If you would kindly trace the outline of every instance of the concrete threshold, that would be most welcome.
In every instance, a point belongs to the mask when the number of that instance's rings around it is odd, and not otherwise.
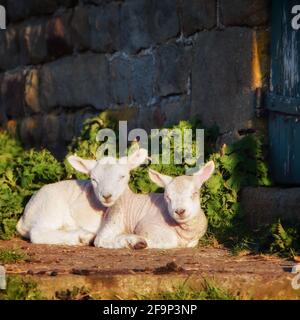
[[[242,190],[241,195],[241,202],[247,221],[251,227],[258,227],[276,222],[280,219],[285,219],[297,222],[300,222],[300,188],[279,188],[261,187],[255,188],[247,187]]]
[[[202,247],[191,249],[161,250],[143,250],[139,251],[125,250],[108,250],[91,247],[76,247],[35,245],[19,239],[8,241],[0,241],[0,248],[22,248],[29,257],[26,261],[5,265],[8,275],[14,276],[18,275],[36,281],[44,296],[51,298],[55,297],[55,293],[62,290],[85,287],[93,295],[102,299],[135,299],[159,292],[172,291],[184,284],[189,288],[198,290],[202,288],[206,280],[212,281],[216,286],[229,291],[231,295],[244,299],[300,299],[300,291],[292,288],[291,282],[295,275],[291,273],[294,263],[273,256],[257,255],[233,256],[224,248]]]

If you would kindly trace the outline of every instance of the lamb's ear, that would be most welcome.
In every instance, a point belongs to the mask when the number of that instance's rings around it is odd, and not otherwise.
[[[142,148],[137,150],[129,156],[128,157],[128,164],[129,170],[132,170],[138,167],[145,162],[148,158],[148,151],[145,149]]]
[[[200,189],[203,183],[209,179],[213,173],[215,169],[215,166],[213,161],[209,161],[208,163],[203,166],[200,170],[193,175],[193,179],[195,184],[198,189]]]
[[[67,159],[71,166],[76,170],[82,173],[87,174],[89,175],[91,171],[95,166],[97,162],[96,160],[86,160],[81,158],[77,156],[69,156]]]
[[[171,182],[173,178],[169,176],[161,174],[158,172],[151,169],[149,169],[149,173],[148,171],[149,176],[152,181],[153,182],[157,185],[163,188]]]

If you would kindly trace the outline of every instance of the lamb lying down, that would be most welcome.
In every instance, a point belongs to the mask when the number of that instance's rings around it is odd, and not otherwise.
[[[166,249],[185,247],[195,247],[200,239],[205,233],[207,229],[207,220],[205,215],[200,206],[199,190],[204,182],[209,179],[213,172],[215,167],[213,161],[209,161],[205,166],[192,176],[182,176],[173,178],[159,173],[152,170],[149,171],[149,175],[152,181],[158,185],[165,188],[164,194],[158,194],[154,193],[147,195],[135,194],[128,188],[114,205],[104,215],[101,225],[94,243],[96,247],[113,248],[123,248],[127,247],[135,249],[151,248]]]
[[[90,176],[91,180],[84,181],[78,180],[68,180],[44,186],[32,197],[26,207],[23,215],[17,225],[17,230],[20,235],[34,243],[47,244],[59,244],[72,245],[89,244],[95,237],[101,223],[102,217],[106,210],[115,203],[127,188],[131,170],[142,164],[148,157],[147,151],[143,149],[139,149],[128,157],[124,157],[118,160],[111,157],[105,157],[98,161],[94,160],[85,160],[75,156],[68,157],[68,160],[75,169]]]

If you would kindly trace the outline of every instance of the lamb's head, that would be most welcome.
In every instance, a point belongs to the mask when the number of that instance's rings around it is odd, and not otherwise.
[[[159,186],[165,188],[164,196],[167,203],[170,216],[179,223],[185,223],[194,218],[199,213],[200,205],[199,191],[203,183],[210,178],[214,171],[215,166],[213,161],[210,161],[192,176],[186,176],[172,177],[164,175],[150,169],[149,172],[150,179]]]
[[[139,149],[127,157],[123,157],[119,159],[110,156],[104,157],[99,160],[89,160],[83,159],[77,156],[71,156],[67,158],[73,168],[80,172],[90,176],[95,195],[102,204],[107,207],[111,207],[119,198],[127,188],[130,177],[130,171],[143,164],[148,157],[147,149]]]

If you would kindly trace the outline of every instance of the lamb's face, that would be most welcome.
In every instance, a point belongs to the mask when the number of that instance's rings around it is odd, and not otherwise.
[[[179,223],[185,223],[194,218],[199,213],[200,207],[199,191],[202,185],[212,174],[215,167],[213,161],[210,161],[196,173],[192,176],[182,176],[173,178],[169,176],[163,175],[153,170],[149,170],[149,175],[152,181],[158,185],[165,188],[164,196],[167,203],[170,216]]]
[[[177,177],[171,180],[170,183],[165,186],[164,196],[168,206],[168,210],[171,217],[179,223],[183,223],[194,218],[198,214],[200,206],[199,195],[199,191],[195,185],[192,177],[184,176],[180,176],[182,177]]]
[[[96,196],[99,200],[104,206],[109,207],[113,205],[119,198],[123,194],[127,187],[130,177],[130,171],[127,165],[123,164],[119,164],[117,160],[113,158],[108,159],[108,157],[101,160],[111,160],[106,163],[102,161],[98,161],[98,162],[91,172],[90,176],[94,191]]]
[[[140,149],[129,156],[118,159],[111,157],[104,157],[98,161],[94,160],[85,160],[76,156],[70,156],[68,159],[69,163],[78,171],[90,175],[92,185],[97,198],[105,207],[111,207],[117,201],[127,188],[130,177],[130,171],[145,162],[148,156],[146,149]]]

